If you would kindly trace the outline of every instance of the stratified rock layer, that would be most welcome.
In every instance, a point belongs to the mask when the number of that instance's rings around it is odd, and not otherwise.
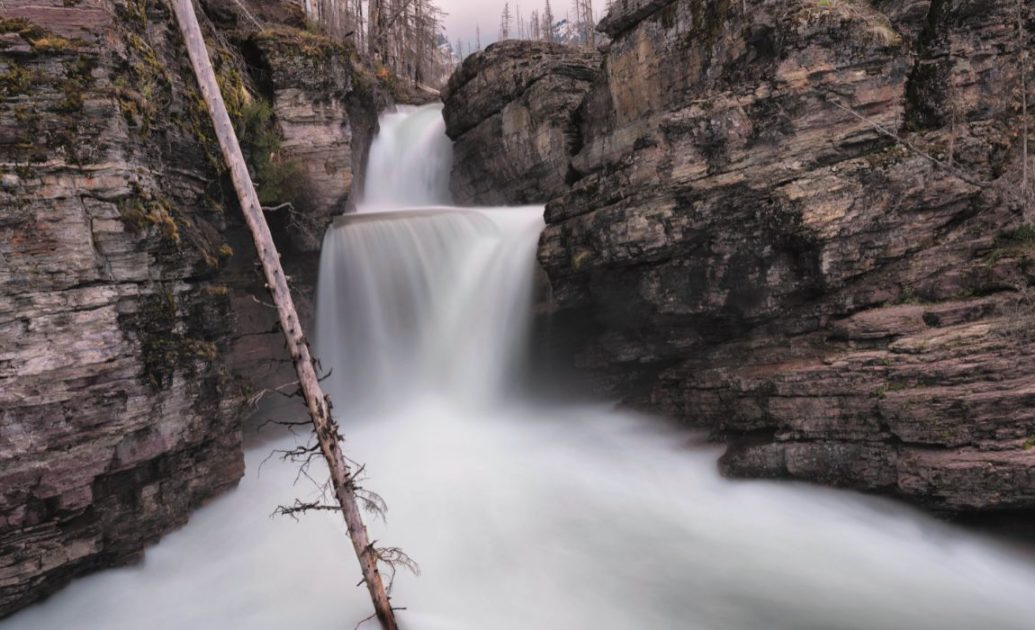
[[[275,381],[286,361],[247,233],[239,220],[211,127],[167,3],[149,1],[88,0],[74,3],[5,1],[0,20],[0,618],[54,590],[77,574],[138,559],[145,545],[186,521],[193,507],[236,484],[243,471],[240,424],[246,396]],[[334,211],[344,207],[351,178],[352,142],[372,132],[372,123],[355,133],[343,104],[354,80],[346,53],[322,39],[299,31],[277,30],[259,39],[248,33],[222,30],[200,15],[230,113],[239,121],[257,93],[268,91],[287,157],[296,160],[304,187],[311,195],[306,206],[270,214],[301,304],[308,302],[315,284],[318,236]],[[273,75],[250,80],[242,54],[262,56]],[[220,19],[230,19],[237,9],[224,7]]]
[[[549,202],[538,256],[551,281],[558,328],[576,340],[575,363],[604,391],[637,405],[713,429],[731,444],[721,468],[733,476],[791,477],[894,494],[938,510],[986,512],[1035,509],[1035,290],[1035,231],[1023,222],[1020,73],[1035,85],[1032,67],[1022,68],[1020,50],[1033,42],[1031,18],[1018,28],[1016,1],[969,2],[808,0],[725,2],[690,0],[617,1],[600,26],[612,39],[600,76],[574,116],[579,126],[569,188]],[[482,155],[506,148],[486,141]],[[465,160],[456,169],[482,172]]]
[[[0,591],[0,616],[44,595],[80,572],[137,558],[146,543],[185,521],[191,508],[235,483],[243,472],[238,411],[240,399],[221,360],[229,333],[229,299],[218,279],[224,213],[205,201],[213,175],[204,147],[193,138],[203,115],[187,97],[186,73],[175,60],[182,55],[161,7],[92,2],[70,7],[16,2],[4,4],[0,130],[3,187],[0,191]]]
[[[266,214],[292,286],[294,300],[304,327],[311,331],[315,314],[313,307],[323,234],[333,217],[346,211],[362,179],[359,167],[363,164],[377,125],[378,98],[373,87],[355,69],[352,50],[319,37],[291,29],[280,28],[242,35],[241,47],[260,87],[269,99],[278,135],[282,138],[277,158],[288,176],[280,192],[286,199],[271,202],[271,206],[280,208]],[[251,255],[231,260],[227,282],[232,286],[231,300],[235,324],[231,355],[233,370],[247,379],[254,390],[279,388],[282,393],[292,392],[295,372],[278,327],[276,311],[270,306],[264,278]],[[236,248],[252,252],[250,233],[238,229],[227,236]]]
[[[644,406],[716,428],[732,443],[721,465],[730,475],[785,476],[893,493],[933,507],[962,511],[1035,508],[1035,381],[1031,235],[1021,225],[1019,120],[1020,48],[1032,35],[1016,29],[1016,3],[868,2],[680,2],[618,3],[601,26],[613,37],[604,76],[587,98],[581,112],[583,147],[572,161],[580,176],[570,192],[550,202],[539,255],[552,281],[559,311],[576,327],[598,326],[581,347],[580,365],[599,374],[605,386]]]
[[[570,167],[570,156],[577,142],[573,114],[598,73],[600,54],[542,42],[508,40],[491,45],[484,51],[471,55],[451,78],[443,94],[447,134],[455,141],[451,190],[457,203],[467,205],[489,205],[543,203],[566,190]]]

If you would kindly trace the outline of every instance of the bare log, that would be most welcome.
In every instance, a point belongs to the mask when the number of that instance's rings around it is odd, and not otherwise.
[[[336,498],[339,504],[378,619],[385,630],[393,630],[397,628],[392,608],[377,564],[379,556],[369,539],[358,504],[354,477],[340,448],[341,433],[330,413],[328,399],[323,393],[275,246],[224,103],[191,0],[173,0],[174,9],[200,89],[208,110],[247,224],[252,234],[270,293],[276,307],[281,327],[299,378],[299,382],[312,422],[322,456],[327,462]]]

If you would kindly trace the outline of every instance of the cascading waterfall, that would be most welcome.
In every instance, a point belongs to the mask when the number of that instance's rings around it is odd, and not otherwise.
[[[369,157],[362,212],[381,210],[396,210],[423,206],[450,205],[449,177],[452,161],[452,144],[445,134],[445,125],[439,106],[422,108],[404,107],[381,117],[379,134],[372,146]]]
[[[449,148],[436,107],[386,115],[372,154],[364,212],[345,218],[327,233],[322,259],[317,347],[348,438],[347,453],[366,464],[370,483],[390,503],[389,523],[371,522],[374,538],[405,548],[422,566],[423,576],[398,575],[393,594],[406,628],[799,630],[1028,629],[1035,618],[1035,565],[1009,549],[951,528],[895,503],[801,484],[726,481],[716,473],[717,450],[696,445],[693,435],[605,406],[546,407],[500,395],[525,338],[533,259],[541,209],[445,209]],[[299,522],[266,518],[276,504],[316,495],[292,465],[266,459],[271,449],[295,445],[294,437],[258,435],[247,454],[248,474],[237,491],[196,513],[190,525],[148,551],[144,564],[84,578],[47,602],[0,624],[3,630],[35,628],[173,629],[282,628],[337,629],[354,625],[369,609],[340,521],[332,514],[307,515]]]
[[[525,338],[535,245],[542,223],[539,208],[501,210],[493,213],[426,208],[409,214],[391,213],[355,215],[329,231],[325,237],[318,300],[317,340],[322,362],[334,368],[328,380],[337,400],[353,409],[358,404],[398,403],[403,398],[438,393],[469,401],[494,399],[512,368],[515,352]]]

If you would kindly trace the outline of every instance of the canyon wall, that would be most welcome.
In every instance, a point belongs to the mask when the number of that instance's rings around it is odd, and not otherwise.
[[[470,56],[452,76],[442,94],[447,135],[454,140],[455,167],[451,174],[451,188],[455,202],[461,205],[495,205],[536,203],[560,194],[567,188],[572,148],[578,143],[573,115],[598,73],[600,59],[598,54],[551,43],[509,40],[490,45],[484,52]]]
[[[83,572],[139,559],[145,545],[186,521],[192,508],[236,484],[243,472],[240,428],[249,397],[282,378],[287,364],[248,236],[241,222],[211,127],[168,4],[154,0],[86,0],[79,2],[8,0],[0,11],[0,617],[41,597]],[[246,149],[277,149],[254,165],[266,202],[294,201],[270,216],[302,304],[312,300],[320,233],[332,214],[346,207],[354,164],[377,124],[372,95],[358,87],[349,50],[289,26],[303,24],[290,9],[272,2],[252,7],[262,20],[289,25],[257,33],[234,4],[210,2],[201,17],[215,67]]]
[[[598,78],[571,117],[577,128],[565,190],[538,200],[548,201],[539,257],[552,285],[554,324],[574,347],[573,362],[606,395],[707,428],[730,445],[720,466],[730,476],[794,478],[896,495],[936,510],[958,513],[1002,513],[1035,509],[1035,265],[1035,231],[1023,213],[1035,214],[1035,201],[1022,185],[1022,73],[1030,92],[1035,76],[1021,61],[1035,24],[1013,1],[681,0],[618,0],[598,27],[612,38]],[[497,142],[483,141],[457,154],[456,170],[491,176],[469,156],[507,152]],[[490,109],[463,115],[489,118]]]

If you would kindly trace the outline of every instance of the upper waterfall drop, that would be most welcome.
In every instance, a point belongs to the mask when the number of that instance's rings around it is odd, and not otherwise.
[[[450,205],[452,201],[449,189],[449,178],[452,162],[452,143],[446,135],[441,103],[417,107],[401,106],[397,111],[385,114],[380,119],[380,130],[371,147],[364,185],[364,194],[357,212],[373,212],[425,206]]]

